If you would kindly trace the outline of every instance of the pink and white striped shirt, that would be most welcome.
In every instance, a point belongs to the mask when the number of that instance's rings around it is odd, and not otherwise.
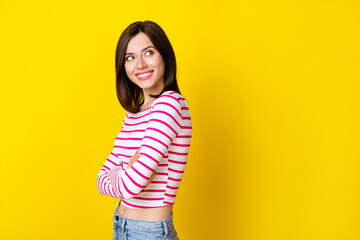
[[[108,158],[99,172],[97,178],[97,187],[100,194],[122,199],[122,203],[127,207],[132,208],[145,208],[160,207],[166,205],[174,204],[176,195],[183,175],[187,159],[192,133],[192,124],[189,109],[186,100],[179,94],[173,91],[165,91],[162,95],[157,98],[151,106],[135,114],[128,112],[124,119],[121,131],[117,136],[114,142],[114,147]],[[131,158],[140,147],[140,157],[131,167],[127,168],[127,165]],[[156,171],[156,175],[149,185],[146,187],[148,181],[154,171]]]

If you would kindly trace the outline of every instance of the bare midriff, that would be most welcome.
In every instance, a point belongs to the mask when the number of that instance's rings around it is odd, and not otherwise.
[[[119,215],[127,218],[132,219],[146,221],[160,221],[168,218],[171,216],[172,212],[173,205],[166,205],[162,207],[156,208],[133,209],[131,208],[125,207],[121,202],[119,207],[118,210]]]

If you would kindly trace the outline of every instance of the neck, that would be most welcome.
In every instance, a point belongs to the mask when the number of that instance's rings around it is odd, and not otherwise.
[[[155,100],[156,99],[150,96],[151,95],[157,95],[161,92],[164,87],[163,81],[161,81],[159,85],[156,88],[148,89],[147,90],[143,89],[144,101],[143,106],[142,104],[142,109],[146,108],[149,104]]]
[[[141,107],[141,110],[143,110],[150,106],[152,103],[156,98],[151,98],[153,97],[149,96],[151,94],[146,94],[145,90],[144,92],[144,102]]]

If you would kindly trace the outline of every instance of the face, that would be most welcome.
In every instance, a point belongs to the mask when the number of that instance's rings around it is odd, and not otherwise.
[[[126,51],[125,60],[124,65],[126,73],[130,80],[138,86],[144,91],[144,94],[157,94],[161,92],[164,86],[164,80],[165,66],[161,55],[155,48],[149,38],[144,33],[140,32],[129,41]]]

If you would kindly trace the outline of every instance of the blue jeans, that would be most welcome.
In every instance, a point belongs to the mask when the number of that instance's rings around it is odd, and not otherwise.
[[[113,219],[114,225],[114,233],[113,240],[178,240],[177,233],[173,225],[173,214],[168,218],[164,220],[160,221],[145,221],[130,219],[119,215],[118,211],[121,201],[121,199],[114,213]]]

